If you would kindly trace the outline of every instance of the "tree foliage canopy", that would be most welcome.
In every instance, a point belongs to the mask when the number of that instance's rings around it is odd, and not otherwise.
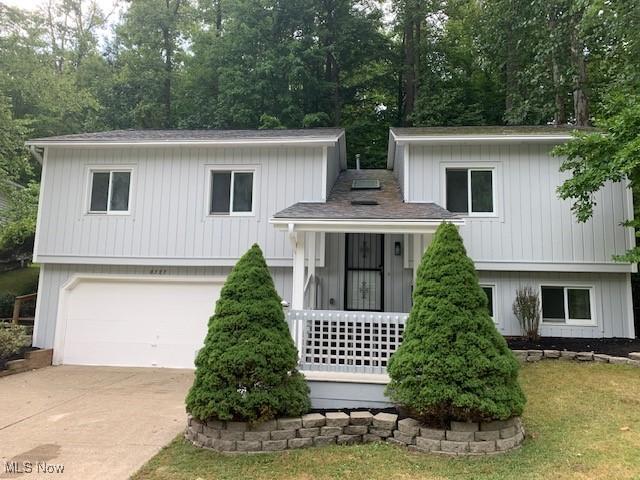
[[[141,0],[121,2],[122,8],[114,12],[102,11],[95,0],[50,0],[35,12],[0,4],[0,174],[24,185],[39,178],[39,167],[21,147],[23,138],[119,128],[307,128],[317,126],[340,126],[346,129],[350,164],[359,153],[363,167],[384,167],[389,126],[425,126],[571,123],[584,126],[595,119],[600,126],[618,112],[615,99],[637,92],[640,86],[640,36],[637,32],[640,2],[592,0],[466,0],[260,0]]]
[[[299,416],[310,408],[309,392],[305,379],[297,370],[297,351],[284,318],[284,312],[262,253],[258,245],[254,245],[239,261],[229,275],[216,304],[214,315],[210,319],[208,332],[204,344],[197,357],[195,381],[186,399],[187,410],[197,418],[258,422],[281,416]]]
[[[466,254],[462,240],[455,225],[445,223],[439,227],[419,266],[413,297],[413,305],[404,331],[402,344],[391,357],[388,368],[390,379],[387,392],[393,400],[417,416],[429,420],[480,420],[503,419],[522,414],[525,398],[517,380],[518,364],[502,335],[497,331],[487,309],[487,297],[480,287],[473,262]]]

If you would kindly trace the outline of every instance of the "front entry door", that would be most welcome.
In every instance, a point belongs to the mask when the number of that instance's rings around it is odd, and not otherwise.
[[[360,233],[347,234],[345,241],[345,262],[346,266],[345,271],[345,310],[372,311],[383,311],[383,291],[384,235],[380,234]]]

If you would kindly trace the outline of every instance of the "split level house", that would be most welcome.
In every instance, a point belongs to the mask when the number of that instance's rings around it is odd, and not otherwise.
[[[344,130],[338,129],[236,131],[120,131],[41,138],[27,142],[43,166],[34,260],[42,265],[33,345],[54,348],[54,363],[68,364],[176,367],[192,368],[225,277],[241,255],[255,242],[263,249],[300,354],[300,367],[310,380],[316,407],[329,398],[382,400],[380,389],[366,389],[385,382],[386,361],[399,343],[411,303],[416,267],[442,221],[457,224],[488,298],[488,309],[499,331],[508,337],[522,333],[511,309],[517,287],[528,285],[540,293],[543,317],[540,330],[543,336],[584,337],[635,337],[630,276],[636,265],[617,262],[611,258],[634,246],[634,231],[621,223],[633,215],[632,194],[626,183],[609,183],[596,195],[593,219],[579,224],[571,213],[571,202],[558,199],[556,189],[568,175],[559,171],[562,159],[551,155],[552,148],[570,139],[570,130],[555,128],[397,128],[390,131],[386,169],[348,169]]]

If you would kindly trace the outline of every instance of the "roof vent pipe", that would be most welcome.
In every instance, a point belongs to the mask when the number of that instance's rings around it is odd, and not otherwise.
[[[356,154],[355,156],[356,164],[356,170],[360,170],[360,154]]]

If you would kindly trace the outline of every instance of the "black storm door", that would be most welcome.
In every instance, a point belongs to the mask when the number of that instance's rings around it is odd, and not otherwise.
[[[383,311],[383,291],[384,235],[367,233],[347,233],[345,241],[345,306],[346,310],[371,311]]]

